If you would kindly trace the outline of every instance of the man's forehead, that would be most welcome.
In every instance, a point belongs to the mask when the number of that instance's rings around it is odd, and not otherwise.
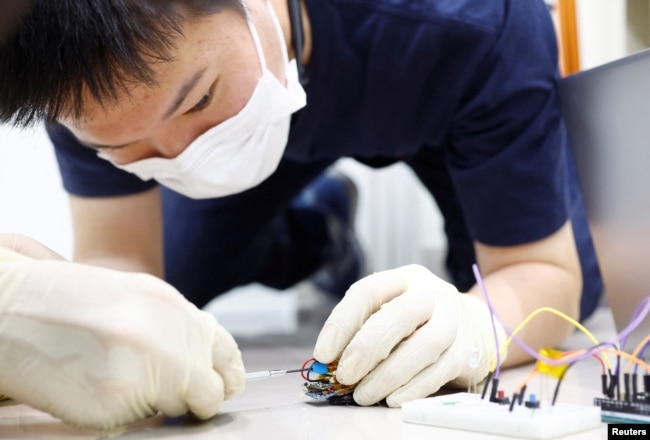
[[[95,125],[102,121],[119,118],[120,115],[128,115],[135,112],[138,119],[144,119],[155,114],[160,120],[169,118],[181,106],[189,92],[194,89],[207,70],[206,62],[200,57],[188,57],[188,59],[180,58],[160,63],[152,62],[150,66],[152,70],[152,82],[148,83],[131,81],[126,88],[118,88],[114,98],[96,101],[86,86],[82,93],[82,111],[74,118],[66,117],[65,122],[80,128]]]
[[[163,88],[137,87],[129,91],[129,94],[122,94],[114,101],[100,104],[95,101],[86,102],[80,114],[76,117],[67,116],[58,121],[68,128],[82,141],[86,143],[114,145],[128,142],[139,137],[151,128],[157,126],[157,120],[162,119],[161,110],[165,92]]]
[[[149,64],[153,73],[154,84],[131,83],[127,89],[120,92],[116,99],[99,104],[88,93],[84,99],[83,110],[77,119],[66,118],[60,122],[91,143],[115,145],[148,135],[151,129],[162,124],[177,113],[187,102],[190,95],[198,96],[195,90],[217,75],[232,53],[237,51],[231,38],[243,41],[234,35],[248,35],[249,31],[245,20],[239,16],[234,21],[232,14],[224,12],[199,20],[187,20],[183,35],[178,41],[172,57],[169,61],[159,62],[154,61]]]

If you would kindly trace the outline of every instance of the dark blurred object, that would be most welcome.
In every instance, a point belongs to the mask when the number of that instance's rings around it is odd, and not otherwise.
[[[32,2],[31,0],[0,0],[0,42],[10,34],[17,26],[21,17],[27,12]]]

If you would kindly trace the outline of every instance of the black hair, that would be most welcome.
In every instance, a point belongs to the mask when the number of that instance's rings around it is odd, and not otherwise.
[[[120,93],[127,92],[135,84],[156,85],[151,63],[173,61],[175,44],[182,35],[183,24],[189,19],[197,19],[226,10],[234,10],[246,14],[242,0],[34,0],[29,11],[13,33],[0,43],[0,122],[26,126],[45,118],[51,123],[64,116],[79,118],[82,112],[83,92],[87,91],[101,106],[115,100]]]

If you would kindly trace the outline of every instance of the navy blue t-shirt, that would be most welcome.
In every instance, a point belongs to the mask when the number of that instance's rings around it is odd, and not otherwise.
[[[370,164],[387,164],[402,160],[411,165],[438,201],[449,229],[457,222],[469,239],[493,246],[511,246],[538,240],[558,230],[568,219],[572,220],[582,265],[584,282],[581,318],[591,314],[603,289],[566,133],[556,96],[557,48],[553,26],[546,6],[542,0],[426,0],[306,0],[312,31],[313,48],[308,69],[307,106],[294,116],[285,157],[301,163],[349,156]],[[51,131],[66,190],[74,194],[88,196],[120,195],[141,191],[154,185],[113,167],[87,148],[79,146],[67,131],[59,127]],[[442,180],[449,184],[445,191],[435,191]]]

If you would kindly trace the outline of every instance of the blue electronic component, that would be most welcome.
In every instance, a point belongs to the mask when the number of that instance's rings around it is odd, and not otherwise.
[[[529,396],[529,400],[524,403],[525,407],[533,409],[538,408],[540,407],[540,403],[537,399],[536,394],[530,392]]]
[[[356,385],[343,385],[336,380],[336,369],[338,362],[333,362],[329,364],[320,363],[314,360],[308,368],[307,377],[303,376],[306,380],[302,386],[306,396],[319,401],[326,401],[331,404],[336,405],[355,405],[352,394]],[[307,366],[307,361],[303,366]]]
[[[329,373],[327,364],[319,363],[321,362],[315,362],[310,366],[310,371],[314,373],[324,375]]]

